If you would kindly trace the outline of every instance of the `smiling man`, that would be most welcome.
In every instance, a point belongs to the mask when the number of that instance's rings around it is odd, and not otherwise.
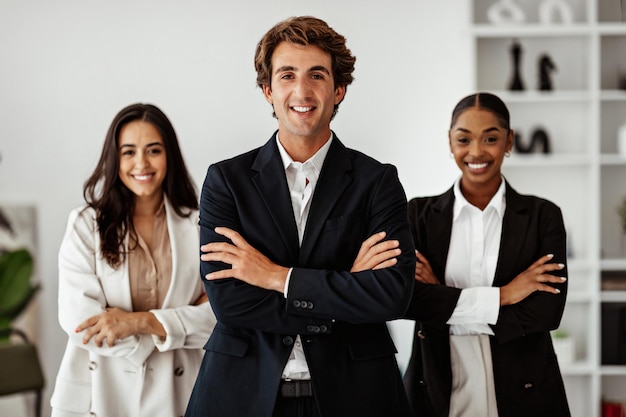
[[[202,191],[200,220],[202,251],[201,273],[218,323],[205,348],[206,352],[187,410],[187,417],[356,416],[367,417],[408,416],[408,406],[395,356],[396,351],[385,322],[403,316],[410,300],[414,278],[415,255],[407,219],[406,197],[395,168],[344,146],[329,126],[352,81],[355,60],[342,37],[321,20],[311,17],[294,17],[279,23],[267,32],[257,46],[255,58],[257,81],[278,122],[278,129],[264,146],[209,167]],[[377,232],[384,232],[395,257],[389,267],[359,270],[356,260],[362,242]]]

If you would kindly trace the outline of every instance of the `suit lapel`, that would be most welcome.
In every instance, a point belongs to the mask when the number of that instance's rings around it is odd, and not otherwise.
[[[503,222],[498,260],[494,282],[494,286],[502,286],[509,282],[511,277],[515,270],[519,270],[517,263],[525,241],[530,219],[530,210],[527,204],[515,190],[506,181],[506,208]]]
[[[352,172],[352,164],[349,157],[349,153],[345,147],[335,135],[331,144],[324,162],[313,196],[303,238],[300,254],[300,259],[307,259],[313,249],[314,245],[330,214],[337,201],[342,195],[353,180]]]
[[[298,249],[299,245],[297,228],[291,204],[290,194],[288,188],[284,169],[276,143],[275,133],[270,140],[261,148],[251,168],[257,172],[252,178],[253,183],[257,189],[259,194],[280,234],[282,240],[288,252],[291,259],[297,259]]]

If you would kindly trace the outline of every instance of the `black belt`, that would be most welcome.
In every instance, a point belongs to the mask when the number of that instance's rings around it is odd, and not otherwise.
[[[282,380],[280,386],[280,395],[283,397],[309,397],[313,396],[312,384],[310,380]]]

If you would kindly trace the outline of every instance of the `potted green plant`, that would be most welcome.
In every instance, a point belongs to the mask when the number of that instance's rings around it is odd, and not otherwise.
[[[559,364],[563,365],[572,363],[575,358],[575,348],[573,339],[566,330],[562,329],[556,329],[551,332],[551,335],[555,353],[557,357]]]
[[[18,317],[27,306],[35,294],[39,289],[39,284],[34,285],[31,281],[34,264],[32,255],[27,249],[21,248],[9,250],[0,253],[0,335],[5,335],[7,334],[13,320]],[[6,341],[7,336],[3,337]],[[3,341],[0,337],[0,342]]]

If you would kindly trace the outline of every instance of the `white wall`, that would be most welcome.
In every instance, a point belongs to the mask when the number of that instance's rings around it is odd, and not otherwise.
[[[119,109],[133,102],[150,102],[160,106],[172,120],[181,141],[185,158],[196,182],[200,187],[208,164],[263,144],[277,127],[269,106],[255,86],[253,55],[257,40],[276,22],[288,16],[310,14],[324,19],[347,38],[349,47],[357,57],[355,78],[332,126],[344,143],[397,166],[408,197],[441,192],[450,186],[458,171],[448,157],[446,132],[452,106],[472,88],[472,63],[469,31],[469,2],[458,0],[396,0],[392,1],[346,0],[199,1],[112,0],[99,2],[79,0],[0,0],[0,204],[31,203],[38,207],[39,250],[35,257],[43,289],[38,298],[39,327],[37,335],[47,379],[44,415],[49,414],[48,400],[66,340],[57,323],[57,253],[70,209],[82,203],[82,185],[96,163],[108,124]],[[410,347],[409,322],[392,324],[400,352],[399,360],[404,367]]]

